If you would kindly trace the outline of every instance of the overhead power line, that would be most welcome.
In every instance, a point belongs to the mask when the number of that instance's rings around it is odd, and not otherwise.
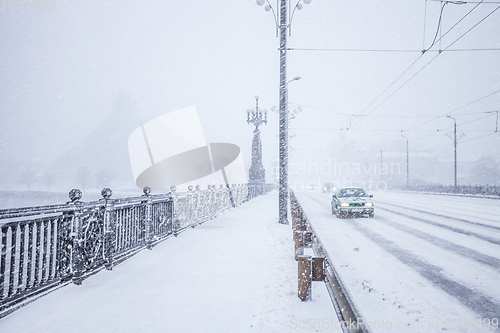
[[[435,50],[427,50],[421,51],[423,50],[403,49],[368,49],[334,48],[289,48],[286,50],[293,51],[320,51],[343,52],[383,52],[406,53],[415,53],[438,52],[460,52],[483,51],[500,51],[500,48],[484,48],[462,49],[457,49]]]
[[[435,56],[426,64],[415,73],[407,80],[378,105],[367,114],[369,114],[373,112],[381,106],[407,84],[421,72],[439,56],[442,53],[440,52]],[[467,34],[485,20],[489,17],[500,8],[500,5],[492,11],[469,29],[457,38],[443,50],[449,49],[453,45]],[[392,83],[389,87],[385,89],[383,93],[376,98],[368,107],[363,110],[360,114],[362,114],[377,100],[393,85],[398,81],[400,77],[410,69],[421,57],[421,55]],[[362,121],[360,118],[357,122]],[[356,125],[356,119],[355,122]]]

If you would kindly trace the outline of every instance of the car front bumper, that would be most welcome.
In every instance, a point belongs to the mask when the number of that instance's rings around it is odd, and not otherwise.
[[[364,214],[370,214],[374,212],[374,208],[372,206],[371,208],[365,207],[341,207],[337,210],[341,213],[345,213]]]

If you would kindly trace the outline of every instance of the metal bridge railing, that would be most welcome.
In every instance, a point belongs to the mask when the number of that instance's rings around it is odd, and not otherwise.
[[[109,270],[115,265],[145,248],[150,249],[159,242],[188,228],[212,219],[232,207],[238,206],[247,199],[248,191],[247,183],[229,187],[210,185],[206,190],[190,187],[188,192],[177,193],[174,186],[168,194],[152,195],[150,189],[146,187],[142,196],[122,199],[111,199],[112,191],[108,187],[102,190],[102,200],[91,202],[81,202],[82,192],[76,189],[69,191],[70,200],[67,204],[0,210],[0,318],[54,289],[72,282],[78,285],[87,277],[105,268]]]
[[[415,192],[422,192],[442,194],[464,195],[481,196],[493,196],[500,197],[500,186],[478,185],[459,185],[456,187],[453,185],[417,185],[413,186],[410,186],[410,188],[404,187],[400,187],[396,189],[403,190],[407,190]]]

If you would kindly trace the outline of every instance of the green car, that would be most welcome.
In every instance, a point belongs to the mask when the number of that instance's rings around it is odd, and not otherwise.
[[[342,188],[337,193],[333,194],[331,203],[332,209],[332,214],[336,215],[339,218],[345,218],[353,216],[361,216],[365,214],[370,218],[374,217],[374,206],[371,199],[374,195],[369,195],[361,188]]]

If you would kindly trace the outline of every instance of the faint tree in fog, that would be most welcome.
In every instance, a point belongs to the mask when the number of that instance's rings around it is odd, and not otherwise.
[[[84,166],[77,169],[76,174],[76,180],[78,184],[82,187],[82,191],[86,190],[85,189],[85,186],[88,185],[91,179],[91,175],[89,169],[86,167]]]
[[[500,185],[500,168],[494,158],[490,156],[481,156],[475,163],[472,169],[472,173],[470,179],[471,183],[474,183],[482,185]]]
[[[42,176],[42,180],[43,184],[47,189],[47,191],[50,191],[50,188],[54,183],[56,179],[54,174],[48,170],[45,170],[45,171]]]
[[[28,190],[29,192],[32,184],[36,182],[36,176],[34,171],[30,168],[25,168],[21,170],[20,175],[20,182],[26,185]]]
[[[101,169],[97,172],[96,177],[96,181],[97,185],[103,187],[101,188],[110,187],[110,183],[112,179],[112,172],[108,169]]]

